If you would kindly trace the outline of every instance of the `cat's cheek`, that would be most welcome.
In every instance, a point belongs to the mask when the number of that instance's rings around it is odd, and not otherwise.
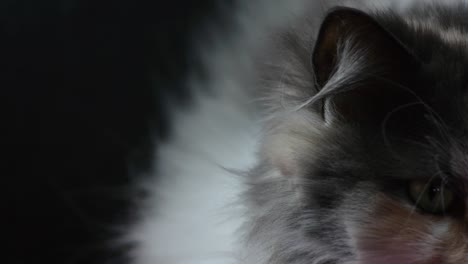
[[[434,219],[414,212],[409,208],[403,206],[398,202],[388,198],[383,195],[378,197],[373,206],[366,214],[363,218],[353,223],[354,225],[352,234],[354,245],[353,245],[357,252],[360,264],[438,264],[446,263],[440,250],[442,236],[439,237],[433,233]]]
[[[360,264],[373,264],[377,263],[382,264],[441,264],[445,263],[442,257],[436,254],[429,253],[427,257],[423,256],[421,251],[418,251],[415,247],[411,247],[408,243],[403,243],[399,245],[395,244],[393,245],[383,245],[378,248],[375,245],[373,246],[368,245],[368,250],[363,250],[360,254]]]
[[[443,263],[440,257],[434,257],[433,258],[426,261],[420,262],[415,261],[413,257],[409,256],[394,256],[390,257],[382,258],[382,256],[375,255],[375,256],[370,255],[360,261],[360,263],[365,264],[377,264],[375,263],[384,264],[441,264]]]
[[[301,169],[301,165],[305,159],[310,165],[316,157],[318,149],[317,145],[321,140],[324,134],[323,129],[323,125],[318,116],[311,112],[298,111],[290,115],[265,136],[263,144],[260,150],[262,156],[267,158],[272,167],[278,171],[281,176],[291,179],[297,178],[304,173]]]

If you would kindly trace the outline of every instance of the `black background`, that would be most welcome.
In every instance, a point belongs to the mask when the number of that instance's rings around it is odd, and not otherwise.
[[[130,192],[128,185],[138,174],[149,167],[155,140],[170,138],[170,124],[162,103],[162,94],[167,94],[182,104],[187,103],[188,91],[182,84],[189,65],[196,65],[197,57],[191,51],[191,40],[198,37],[199,29],[225,19],[216,0],[199,1],[159,1],[127,0],[99,1],[5,0],[0,3],[0,100],[1,198],[1,240],[8,244],[0,258],[4,264],[35,263],[61,264],[72,263],[126,263],[125,255],[128,245],[111,249],[106,246],[134,215],[132,202],[137,194]]]

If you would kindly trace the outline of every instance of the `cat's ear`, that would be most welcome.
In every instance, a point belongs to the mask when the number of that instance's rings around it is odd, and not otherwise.
[[[333,112],[357,122],[379,118],[391,108],[404,102],[408,101],[409,95],[406,88],[419,63],[418,59],[398,40],[388,31],[369,15],[359,10],[348,8],[338,8],[330,12],[326,17],[321,27],[313,54],[312,60],[317,83],[320,89],[330,88],[329,90],[320,92],[330,98],[324,105],[332,105]],[[331,88],[329,84],[334,81],[337,83]]]

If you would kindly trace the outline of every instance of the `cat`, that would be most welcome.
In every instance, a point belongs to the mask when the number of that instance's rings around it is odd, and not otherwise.
[[[346,1],[339,4],[314,1],[260,2],[249,14],[238,21],[241,33],[210,47],[205,47],[210,81],[191,80],[194,87],[210,86],[212,94],[195,92],[196,104],[192,111],[176,109],[172,119],[175,124],[172,141],[158,147],[156,173],[160,177],[156,183],[150,179],[139,184],[151,195],[143,203],[141,216],[124,239],[137,245],[128,253],[135,264],[210,263],[267,264],[468,264],[468,249],[466,245],[466,209],[467,157],[465,103],[468,98],[463,70],[467,64],[468,24],[464,18],[468,12],[465,2],[392,1],[392,6],[374,6],[376,2]],[[256,12],[269,4],[277,8]],[[279,19],[277,14],[295,13]],[[265,38],[258,32],[267,32],[270,36]]]
[[[468,263],[467,228],[468,146],[467,141],[468,79],[464,73],[468,64],[468,5],[463,2],[449,4],[433,2],[415,5],[402,11],[385,9],[363,11],[338,6],[327,13],[316,35],[315,44],[311,43],[313,28],[304,20],[279,34],[276,47],[264,56],[262,85],[269,114],[260,150],[260,163],[249,173],[247,194],[249,203],[245,257],[241,263],[256,264],[343,264],[348,263],[371,264],[457,264]]]

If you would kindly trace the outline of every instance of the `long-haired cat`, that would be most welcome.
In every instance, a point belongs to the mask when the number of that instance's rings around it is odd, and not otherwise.
[[[310,34],[315,31],[303,20],[278,36],[278,45],[265,56],[262,85],[270,113],[260,151],[260,163],[249,174],[249,216],[245,263],[280,264],[358,263],[363,264],[457,264],[468,263],[467,228],[468,147],[467,140],[468,118],[468,79],[465,73],[468,65],[468,5],[462,2],[454,4],[420,4],[400,12],[389,10],[366,11],[339,7],[328,12],[312,44]]]
[[[246,43],[225,44],[208,54],[215,62],[211,64],[213,97],[201,95],[197,111],[175,115],[178,124],[174,143],[162,146],[159,152],[158,171],[162,179],[157,184],[145,182],[144,189],[154,193],[146,203],[141,219],[127,238],[139,245],[130,253],[136,264],[205,263],[272,264],[468,264],[466,195],[468,179],[467,95],[468,79],[464,74],[468,63],[468,5],[463,2],[438,3],[419,1],[407,8],[363,8],[335,7],[322,14],[321,4],[298,3],[300,15],[281,20],[281,24],[261,29],[274,32],[271,37],[259,40],[249,34]],[[256,133],[255,118],[247,106],[261,104],[263,129]],[[231,54],[250,54],[235,46],[254,49],[255,67],[249,68],[248,60]],[[257,139],[259,143],[257,157],[253,157]],[[231,173],[230,167],[248,171]],[[240,26],[247,32],[251,29],[247,23]],[[258,101],[250,100],[251,96],[261,97]]]

